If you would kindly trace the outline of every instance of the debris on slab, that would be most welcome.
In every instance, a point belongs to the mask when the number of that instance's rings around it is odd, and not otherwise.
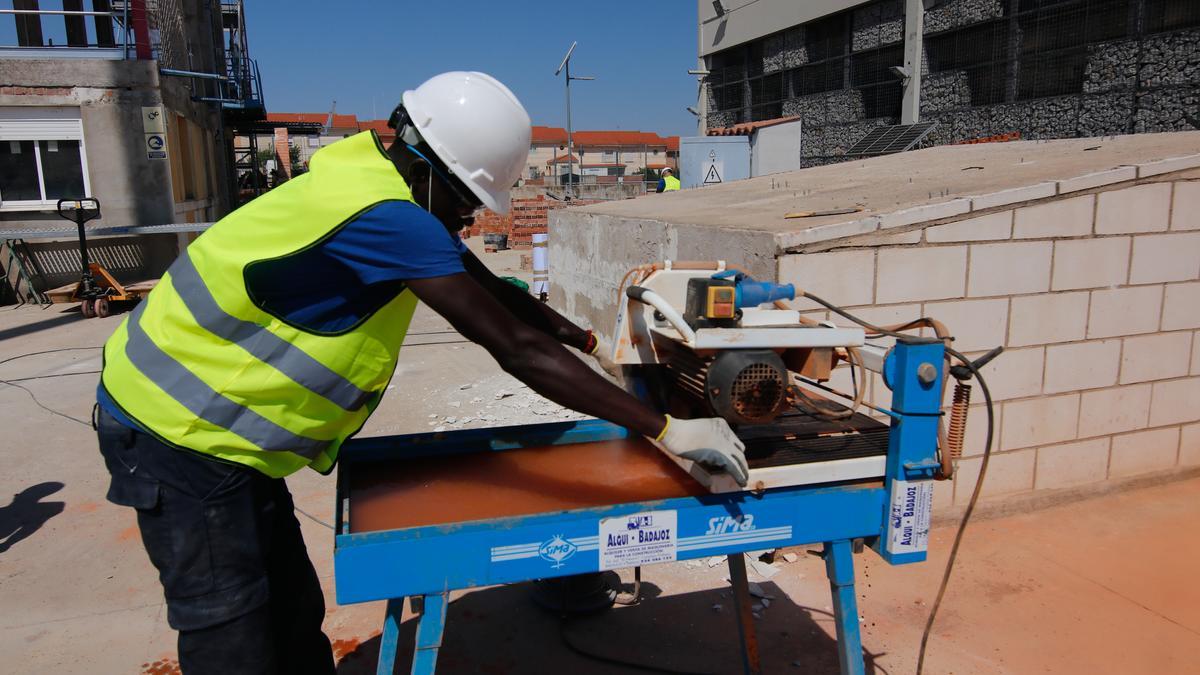
[[[777,564],[763,562],[756,558],[747,556],[748,563],[755,573],[767,580],[769,580],[782,570]]]
[[[775,599],[776,597],[765,593],[759,584],[752,582],[748,582],[748,588],[749,592],[752,596],[757,598],[771,600]]]

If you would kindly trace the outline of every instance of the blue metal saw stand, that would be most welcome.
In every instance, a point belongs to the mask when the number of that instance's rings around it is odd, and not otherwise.
[[[419,619],[411,673],[434,674],[445,627],[450,591],[600,571],[601,523],[618,517],[631,523],[664,514],[677,519],[674,561],[730,555],[731,579],[738,582],[736,566],[745,551],[821,542],[833,599],[841,672],[845,675],[865,673],[855,593],[853,555],[857,541],[867,542],[889,564],[906,564],[925,560],[933,477],[938,468],[937,425],[940,413],[943,347],[937,340],[899,340],[885,362],[884,379],[893,392],[886,475],[882,483],[781,488],[758,493],[742,492],[659,500],[549,513],[374,532],[350,533],[349,473],[386,459],[492,451],[628,437],[629,431],[598,420],[579,422],[352,440],[342,449],[334,559],[338,604],[388,600],[377,671],[379,675],[394,673],[404,598],[408,596]],[[740,623],[746,672],[759,672],[751,624]]]

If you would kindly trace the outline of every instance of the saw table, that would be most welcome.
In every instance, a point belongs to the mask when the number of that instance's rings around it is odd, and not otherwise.
[[[863,541],[893,565],[924,560],[932,495],[941,377],[929,380],[927,364],[942,364],[942,344],[924,341],[894,347],[887,379],[894,392],[890,426],[860,415],[836,424],[788,415],[769,427],[746,427],[742,432],[752,470],[784,464],[878,461],[878,479],[713,494],[641,437],[600,420],[352,440],[340,452],[334,557],[337,600],[340,604],[388,600],[377,673],[393,673],[404,597],[411,598],[419,617],[412,673],[433,674],[445,624],[450,591],[721,555],[728,555],[748,673],[758,671],[748,598],[736,591],[746,581],[743,552],[821,542],[832,593],[841,669],[846,675],[864,673],[852,554]]]

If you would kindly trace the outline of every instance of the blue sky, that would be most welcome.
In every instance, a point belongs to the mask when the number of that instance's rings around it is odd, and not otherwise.
[[[634,2],[425,1],[409,2],[246,0],[250,49],[261,70],[269,112],[326,112],[335,98],[339,113],[356,113],[361,119],[386,117],[401,94],[433,75],[448,70],[482,70],[502,80],[523,101],[535,125],[566,126],[563,80],[553,72],[573,39],[580,42],[572,59],[572,74],[596,76],[597,81],[572,83],[572,114],[574,129],[630,129],[688,135],[695,132],[695,119],[685,108],[695,104],[696,79],[685,72],[696,64],[696,4],[690,0],[653,0]]]

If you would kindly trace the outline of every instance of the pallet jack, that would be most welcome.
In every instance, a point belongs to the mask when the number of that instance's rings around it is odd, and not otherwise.
[[[80,282],[49,291],[45,293],[55,302],[79,302],[84,318],[107,317],[112,313],[112,303],[142,299],[152,288],[157,280],[141,282],[127,286],[117,281],[102,264],[90,261],[85,227],[86,223],[101,216],[100,201],[95,198],[61,199],[57,202],[56,211],[59,216],[76,223],[78,230],[81,265]]]

